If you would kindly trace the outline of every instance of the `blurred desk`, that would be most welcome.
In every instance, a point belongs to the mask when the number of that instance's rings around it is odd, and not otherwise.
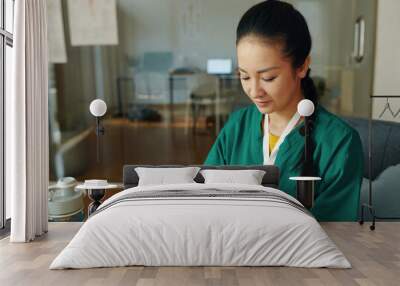
[[[199,72],[186,70],[184,71],[174,70],[176,71],[171,71],[169,74],[169,116],[170,114],[169,122],[171,125],[174,121],[174,110],[173,106],[174,102],[174,84],[175,80],[186,80],[188,77],[196,75]]]
[[[124,106],[123,97],[123,89],[122,84],[125,83],[131,83],[132,93],[134,97],[135,95],[135,86],[134,77],[122,76],[118,76],[117,79],[117,113],[113,116],[120,117],[126,117],[127,114],[124,111],[123,104]]]
[[[238,80],[239,76],[236,74],[226,74],[218,75],[217,73],[216,78],[216,102],[215,106],[216,118],[216,122],[215,126],[216,130],[216,134],[217,136],[221,128],[221,122],[219,114],[220,114],[220,103],[221,95],[223,90],[226,86],[225,84],[230,81],[230,84],[232,80]]]
[[[216,133],[217,135],[221,127],[221,122],[219,114],[220,114],[220,105],[221,97],[222,93],[225,88],[230,86],[232,80],[238,80],[239,78],[237,74],[212,74],[216,80],[216,92],[215,107],[216,119],[215,123]],[[169,72],[169,103],[170,123],[174,123],[174,107],[173,109],[174,101],[174,86],[175,80],[187,80],[188,77],[195,76],[202,72],[196,71],[190,72],[187,71],[183,72]]]

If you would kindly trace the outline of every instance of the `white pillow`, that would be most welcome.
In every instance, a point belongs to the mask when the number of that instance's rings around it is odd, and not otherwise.
[[[194,179],[201,168],[197,167],[189,167],[167,168],[160,168],[154,167],[150,168],[144,167],[136,167],[135,170],[138,175],[139,179],[138,186],[154,185],[177,184],[191,183],[195,183]]]
[[[207,169],[200,171],[205,180],[205,184],[212,183],[229,183],[242,184],[257,185],[261,185],[264,176],[266,172],[262,170],[253,170],[251,169],[247,170],[225,170]]]

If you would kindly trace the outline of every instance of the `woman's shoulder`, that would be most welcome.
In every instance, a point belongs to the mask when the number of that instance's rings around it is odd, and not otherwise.
[[[333,141],[336,138],[340,140],[340,138],[345,137],[351,136],[358,135],[358,132],[352,127],[343,119],[336,115],[330,112],[322,106],[320,104],[317,108],[316,124],[316,128],[320,134],[327,136],[332,136]]]
[[[254,134],[258,134],[258,129],[255,127],[260,126],[256,123],[261,123],[262,115],[254,104],[247,106],[237,109],[230,113],[229,117],[227,121],[224,125],[223,130],[225,132],[232,133],[232,132],[236,133],[245,134],[249,133]]]

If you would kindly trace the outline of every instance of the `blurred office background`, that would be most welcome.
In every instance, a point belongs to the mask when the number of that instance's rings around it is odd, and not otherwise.
[[[98,178],[120,182],[123,164],[202,164],[216,137],[231,112],[251,103],[242,90],[236,71],[235,31],[239,19],[246,10],[260,1],[249,0],[48,0],[49,42],[49,77],[50,178],[52,182],[69,175],[79,180]],[[385,123],[375,128],[377,141],[373,173],[369,174],[366,166],[362,199],[367,200],[368,180],[373,180],[380,189],[389,190],[387,185],[400,175],[400,147],[397,140],[400,133],[398,125],[389,125],[388,121],[400,121],[400,99],[384,97],[400,94],[400,54],[395,52],[400,43],[397,31],[400,22],[395,14],[399,7],[398,0],[289,0],[293,5],[302,12],[308,22],[313,40],[311,74],[317,87],[322,105],[332,112],[346,119],[357,118],[352,124],[360,133],[367,162],[368,158],[368,120],[370,116]],[[105,131],[100,143],[100,161],[96,159],[95,119],[89,112],[89,103],[95,99],[104,99],[109,109],[103,120]],[[394,198],[398,192],[391,191],[380,198]],[[386,178],[384,184],[379,180],[381,176]],[[372,100],[370,95],[382,95]]]
[[[156,0],[152,1],[138,0],[97,1],[49,0],[50,86],[49,103],[50,107],[51,175],[52,180],[69,175],[81,178],[92,177],[104,177],[110,180],[120,181],[123,163],[147,164],[201,164],[230,112],[251,103],[243,93],[235,71],[236,63],[235,30],[241,15],[250,7],[260,1],[248,0]],[[374,49],[377,3],[373,0],[336,0],[332,1],[306,0],[290,0],[306,17],[313,37],[312,62],[312,75],[320,93],[322,104],[336,114],[353,115],[367,118],[370,111],[369,97],[372,88]],[[89,112],[89,103],[96,98],[104,99],[109,107],[104,123],[106,131],[101,143],[101,162],[96,161],[94,125],[94,119]],[[358,28],[361,20],[365,28],[363,54],[359,53],[354,41],[359,41]]]

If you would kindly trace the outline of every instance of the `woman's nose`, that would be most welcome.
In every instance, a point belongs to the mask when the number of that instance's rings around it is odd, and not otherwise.
[[[264,92],[260,86],[259,82],[257,80],[253,80],[250,85],[250,89],[249,94],[251,98],[257,98],[263,95],[264,93]]]

